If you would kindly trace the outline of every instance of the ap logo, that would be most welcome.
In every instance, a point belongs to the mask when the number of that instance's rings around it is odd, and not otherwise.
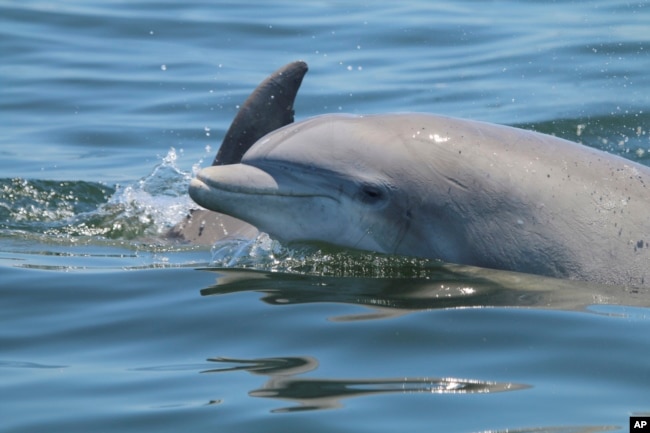
[[[630,432],[632,433],[637,432],[641,433],[642,432],[650,432],[650,417],[630,417]]]

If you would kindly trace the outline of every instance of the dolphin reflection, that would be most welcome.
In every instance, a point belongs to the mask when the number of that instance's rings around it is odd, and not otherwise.
[[[359,274],[335,276],[235,269],[223,269],[207,268],[203,270],[217,273],[216,284],[201,290],[202,296],[217,295],[253,291],[263,294],[261,300],[272,305],[298,304],[323,302],[363,306],[371,310],[359,314],[330,318],[334,321],[346,321],[390,318],[422,310],[458,308],[497,307],[547,308],[582,311],[600,305],[617,305],[649,307],[646,289],[625,289],[609,286],[465,266],[431,263],[427,265],[418,264],[417,269],[400,268],[382,277],[364,276]],[[390,266],[382,266],[385,273]]]
[[[207,360],[221,365],[217,368],[202,371],[202,373],[223,373],[244,370],[252,374],[269,376],[269,380],[260,388],[249,391],[249,396],[287,400],[297,403],[297,405],[275,409],[271,412],[279,413],[314,410],[333,409],[342,407],[341,400],[345,398],[392,393],[402,394],[413,393],[446,394],[482,394],[520,390],[530,388],[529,385],[504,382],[498,382],[470,379],[427,377],[409,377],[364,379],[360,378],[346,379],[337,379],[299,378],[295,376],[317,369],[318,361],[312,357],[287,357],[252,359],[212,358]]]

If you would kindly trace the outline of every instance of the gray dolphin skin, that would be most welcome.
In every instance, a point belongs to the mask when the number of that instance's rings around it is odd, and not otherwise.
[[[503,126],[430,114],[406,113],[360,116],[328,114],[288,124],[261,137],[243,155],[238,163],[203,168],[189,186],[190,197],[202,207],[241,219],[282,242],[324,242],[339,246],[383,253],[439,259],[446,262],[630,287],[650,287],[650,168],[604,152],[544,134]]]

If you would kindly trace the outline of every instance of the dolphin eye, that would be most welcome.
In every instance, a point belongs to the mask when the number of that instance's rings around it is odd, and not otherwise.
[[[375,204],[381,202],[385,197],[385,192],[382,188],[375,185],[369,184],[365,184],[361,186],[360,193],[360,198],[364,203],[369,204]]]

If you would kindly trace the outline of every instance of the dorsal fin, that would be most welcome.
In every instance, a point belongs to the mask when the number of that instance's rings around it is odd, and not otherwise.
[[[268,77],[254,90],[241,107],[228,130],[212,165],[223,165],[239,163],[243,155],[255,142],[268,133],[293,122],[294,118],[293,104],[302,80],[308,69],[307,63],[300,61],[296,61],[283,66]]]

